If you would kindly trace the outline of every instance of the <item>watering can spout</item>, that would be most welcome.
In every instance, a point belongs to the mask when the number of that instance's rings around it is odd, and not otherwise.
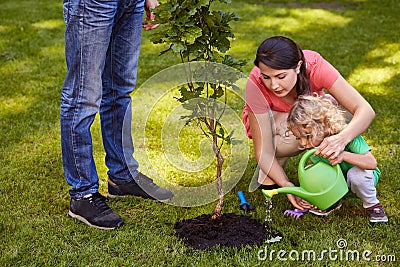
[[[273,198],[271,197],[279,193],[277,189],[268,190],[262,189],[262,192],[264,196],[268,198]]]
[[[278,192],[281,193],[292,194],[299,197],[303,199],[310,199],[315,196],[320,195],[317,193],[312,193],[307,191],[301,187],[297,187],[292,186],[288,187],[284,187],[279,189]]]
[[[317,194],[315,194],[305,191],[303,188],[299,187],[289,186],[291,187],[284,187],[276,189],[270,190],[262,190],[263,195],[266,197],[271,198],[275,195],[281,193],[292,194],[297,196],[303,199],[311,199],[309,198]]]

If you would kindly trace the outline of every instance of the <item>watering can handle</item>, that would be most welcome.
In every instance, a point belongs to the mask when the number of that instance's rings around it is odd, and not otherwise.
[[[317,149],[318,148],[313,148],[313,149],[306,151],[302,157],[301,158],[299,164],[299,172],[303,173],[305,169],[305,165],[307,160],[314,154]],[[341,170],[339,164],[335,164],[337,165],[333,166],[336,170],[336,171],[340,171]]]
[[[310,150],[307,150],[301,158],[299,164],[299,169],[302,168],[300,169],[304,170],[305,166],[306,163],[309,158],[314,154],[317,149],[318,148],[314,148]]]

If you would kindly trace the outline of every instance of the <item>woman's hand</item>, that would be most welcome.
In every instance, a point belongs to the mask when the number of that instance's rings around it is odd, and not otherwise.
[[[318,148],[314,154],[316,156],[320,155],[321,156],[330,160],[334,160],[338,158],[340,154],[344,151],[344,149],[347,144],[347,140],[340,135],[340,133],[335,135],[334,135],[324,138],[324,139],[318,147]]]
[[[307,201],[296,196],[295,197],[295,198],[298,204],[302,207],[306,209],[315,209],[318,208]]]
[[[315,208],[315,206],[304,200],[298,197],[291,194],[287,194],[288,199],[295,208],[302,210],[306,209],[310,209]]]

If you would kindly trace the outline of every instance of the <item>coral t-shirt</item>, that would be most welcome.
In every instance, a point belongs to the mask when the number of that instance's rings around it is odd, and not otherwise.
[[[245,124],[248,136],[251,138],[250,129],[248,119],[248,112],[251,112],[255,114],[262,114],[268,112],[268,107],[275,111],[284,112],[289,112],[292,105],[290,105],[277,96],[270,90],[266,87],[264,83],[258,67],[254,67],[249,76],[247,83],[252,83],[256,86],[251,86],[246,88],[246,104],[245,104],[242,116],[243,122]],[[307,69],[310,79],[310,88],[312,93],[316,93],[319,95],[324,95],[324,89],[329,90],[338,78],[340,74],[337,70],[318,53],[310,50],[303,50],[305,58]]]

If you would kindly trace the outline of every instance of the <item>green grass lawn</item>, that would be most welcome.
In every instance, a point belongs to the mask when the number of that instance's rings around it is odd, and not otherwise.
[[[399,246],[400,204],[400,136],[399,132],[400,92],[400,35],[398,19],[399,0],[349,0],[323,1],[233,0],[231,5],[218,4],[222,9],[237,12],[241,19],[232,25],[236,34],[230,53],[238,59],[249,59],[243,73],[249,73],[257,46],[270,35],[283,35],[293,38],[304,48],[318,51],[338,69],[342,74],[371,104],[376,112],[376,119],[364,135],[379,163],[382,174],[378,187],[379,197],[389,217],[389,224],[373,226],[369,224],[360,200],[350,195],[345,198],[343,208],[325,218],[307,215],[298,220],[283,216],[283,211],[291,206],[284,195],[273,198],[272,221],[271,226],[283,234],[281,242],[239,249],[215,248],[208,251],[198,251],[188,248],[174,236],[173,223],[212,212],[215,202],[193,207],[182,207],[133,198],[109,201],[110,206],[125,219],[125,227],[114,231],[102,231],[89,227],[68,217],[69,199],[68,188],[62,172],[59,121],[59,103],[61,88],[66,71],[64,52],[62,0],[22,1],[2,0],[0,4],[0,139],[0,266],[271,266],[377,266],[382,263],[388,266],[398,266],[400,261]],[[152,164],[156,164],[167,180],[184,186],[195,186],[211,182],[215,174],[212,166],[203,172],[184,173],[167,162],[160,142],[163,117],[174,104],[171,92],[171,102],[164,96],[162,104],[155,109],[146,128],[148,137],[145,147],[137,147],[138,150],[146,150]],[[226,194],[224,212],[239,213],[237,191],[244,190],[248,199],[258,210],[250,216],[263,220],[265,215],[264,197],[258,192],[247,192],[256,164],[250,142],[248,163],[236,186]],[[150,43],[151,32],[144,32],[139,71],[138,88],[159,71],[178,63],[178,59],[170,55],[159,56],[162,47]],[[193,128],[188,128],[179,133],[179,145],[185,158],[194,160],[200,156],[199,143],[204,141]],[[94,153],[100,179],[100,192],[107,193],[106,171],[99,124],[97,119],[93,127]],[[295,182],[298,157],[290,160],[286,172]],[[315,259],[306,259],[311,250],[317,254]],[[348,246],[340,250],[338,243],[345,240]],[[240,100],[234,110],[240,115]],[[358,252],[360,260],[352,258]]]

